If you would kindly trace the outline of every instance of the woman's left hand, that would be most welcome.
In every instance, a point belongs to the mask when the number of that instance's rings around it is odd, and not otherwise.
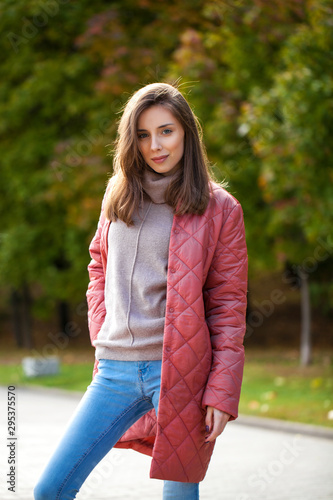
[[[211,406],[207,406],[207,412],[205,421],[207,433],[205,440],[205,442],[211,442],[215,440],[223,431],[230,417],[229,414],[215,408]]]

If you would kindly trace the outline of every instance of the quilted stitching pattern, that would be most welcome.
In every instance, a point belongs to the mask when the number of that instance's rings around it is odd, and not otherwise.
[[[170,240],[168,270],[166,316],[164,335],[161,391],[157,422],[154,410],[149,412],[128,430],[116,446],[129,447],[153,455],[150,477],[180,481],[199,482],[204,478],[210,459],[215,444],[205,444],[204,414],[206,405],[213,406],[230,414],[232,419],[236,418],[243,370],[244,356],[242,343],[245,330],[245,319],[247,276],[247,259],[242,211],[237,201],[220,187],[214,185],[214,196],[203,216],[187,215],[174,218]],[[89,269],[92,279],[88,293],[89,310],[91,324],[102,325],[104,301],[100,296],[102,285],[104,290],[103,274],[102,269],[107,259],[106,233],[101,237],[106,221],[102,219],[91,246],[92,260]],[[93,337],[98,334],[93,326]]]

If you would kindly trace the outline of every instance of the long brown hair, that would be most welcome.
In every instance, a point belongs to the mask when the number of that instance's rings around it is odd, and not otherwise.
[[[163,105],[171,112],[184,128],[184,153],[182,161],[182,165],[174,179],[168,187],[165,196],[166,202],[173,208],[175,215],[182,215],[186,213],[203,214],[208,204],[210,193],[209,182],[212,178],[206,153],[202,140],[202,132],[200,124],[183,95],[174,86],[164,83],[154,83],[141,88],[128,100],[119,123],[113,164],[114,174],[108,182],[112,184],[105,203],[105,216],[112,221],[119,219],[129,225],[133,225],[132,216],[143,197],[143,189],[142,185],[143,173],[147,166],[138,148],[137,125],[139,116],[145,110],[154,105]]]

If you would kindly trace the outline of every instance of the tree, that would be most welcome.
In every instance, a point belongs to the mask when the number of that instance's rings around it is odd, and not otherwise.
[[[189,87],[189,97],[205,126],[205,142],[218,179],[226,179],[229,184],[229,190],[241,201],[245,215],[248,247],[252,271],[274,265],[274,260],[271,250],[273,239],[263,231],[271,218],[271,206],[264,198],[258,181],[261,162],[248,135],[247,125],[242,118],[254,87],[260,92],[270,88],[276,70],[279,66],[280,51],[283,43],[293,32],[296,24],[302,24],[304,16],[303,2],[275,0],[271,2],[257,1],[219,2],[206,2],[203,12],[205,20],[199,30],[189,29],[181,38],[181,44],[173,56],[169,74],[170,78],[182,73],[184,77],[184,88]],[[258,138],[268,132],[264,127],[256,131]],[[190,81],[201,82],[196,86]]]
[[[4,35],[0,40],[0,142],[1,164],[0,208],[2,216],[0,247],[0,284],[19,309],[28,311],[32,296],[39,311],[48,315],[57,302],[65,314],[64,304],[83,300],[88,278],[86,268],[89,258],[87,247],[95,229],[107,176],[113,169],[107,146],[113,142],[120,112],[128,96],[142,85],[160,80],[177,81],[204,125],[204,138],[216,176],[229,182],[229,189],[242,203],[245,216],[250,263],[250,278],[261,268],[287,265],[300,281],[311,274],[310,287],[328,308],[333,299],[331,280],[333,243],[329,236],[332,207],[331,153],[328,147],[332,126],[332,61],[331,1],[301,0],[239,0],[235,1],[183,0],[181,9],[177,1],[138,0],[83,2],[20,0],[0,2],[0,25]],[[308,302],[307,281],[303,280],[304,304]]]
[[[293,272],[297,275],[301,289],[302,332],[301,339],[301,364],[308,364],[311,359],[311,345],[310,326],[311,322],[309,280],[316,282],[319,278],[318,271],[319,263],[326,263],[331,272],[333,242],[330,238],[333,213],[333,153],[329,145],[333,130],[333,67],[331,55],[333,47],[333,31],[330,21],[333,11],[332,1],[307,2],[307,24],[302,24],[288,38],[281,52],[281,69],[274,77],[273,85],[266,91],[255,87],[251,92],[250,102],[244,111],[243,115],[253,147],[262,161],[259,182],[265,198],[273,209],[267,230],[275,242],[275,252],[283,262],[292,262]],[[325,301],[332,300],[332,279],[325,289],[330,290]],[[269,132],[258,138],[258,131],[263,128]]]
[[[14,294],[21,293],[25,303],[23,310],[29,311],[31,299],[31,287],[38,284],[45,308],[47,301],[63,301],[80,296],[84,280],[77,264],[79,242],[83,237],[81,228],[69,222],[75,195],[69,204],[65,194],[68,190],[68,185],[55,183],[51,161],[57,143],[81,132],[97,105],[92,83],[96,66],[76,50],[73,40],[84,29],[85,21],[92,13],[90,2],[84,1],[79,3],[53,2],[44,3],[19,1],[1,3],[1,20],[0,91],[2,99],[0,105],[0,139],[1,168],[0,207],[2,219],[0,255],[0,273],[2,285],[13,288]],[[28,312],[23,319],[23,323],[29,324]],[[32,340],[30,335],[25,346],[31,346]]]
[[[325,257],[320,266],[331,270],[332,241],[328,238],[332,218],[331,157],[328,148],[332,125],[331,100],[332,51],[331,2],[287,1],[266,2],[257,0],[234,2],[207,2],[205,13],[210,22],[209,29],[205,26],[199,31],[189,30],[181,39],[182,44],[173,56],[172,76],[182,68],[189,79],[200,80],[200,87],[191,91],[191,98],[206,124],[205,135],[209,155],[216,163],[215,171],[219,177],[226,177],[231,191],[242,203],[244,209],[250,260],[252,271],[264,266],[281,266],[291,260],[302,290],[302,340],[302,362],[308,362],[310,350],[309,331],[310,319],[308,278],[307,265],[311,270],[311,278],[332,297],[331,285],[317,271],[319,258]]]
[[[47,317],[58,302],[62,318],[66,317],[65,303],[84,299],[88,278],[86,267],[89,260],[88,245],[94,231],[107,178],[112,166],[106,147],[114,138],[119,111],[124,103],[124,93],[142,85],[163,77],[170,55],[177,45],[180,31],[190,24],[199,25],[202,0],[186,1],[181,10],[176,2],[164,4],[150,0],[117,2],[68,2],[64,0],[44,2],[18,0],[0,3],[1,21],[0,90],[0,132],[1,172],[2,178],[0,208],[2,216],[0,255],[1,286],[12,289],[16,316],[21,310],[29,312],[33,296],[35,310]],[[31,323],[26,315],[16,326]],[[18,296],[22,297],[24,308],[18,307]],[[31,334],[26,346],[32,346]]]

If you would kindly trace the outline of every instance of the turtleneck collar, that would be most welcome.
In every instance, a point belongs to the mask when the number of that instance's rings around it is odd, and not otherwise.
[[[150,169],[145,169],[143,179],[143,188],[145,192],[149,195],[153,203],[157,204],[161,204],[165,203],[165,192],[169,184],[175,177],[176,173],[171,175],[165,176],[154,171]]]

